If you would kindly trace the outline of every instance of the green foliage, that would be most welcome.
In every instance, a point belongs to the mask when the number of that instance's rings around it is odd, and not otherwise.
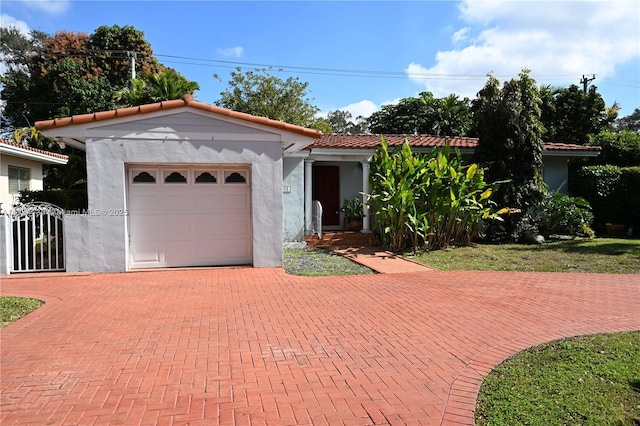
[[[603,229],[605,223],[621,223],[623,211],[619,202],[622,196],[620,183],[621,177],[621,170],[618,166],[606,165],[602,166],[588,166],[581,169],[570,179],[570,187],[571,193],[583,198],[587,200],[592,207],[594,216],[594,226],[599,230]]]
[[[213,103],[219,106],[229,109],[305,127],[309,127],[317,121],[315,115],[319,110],[307,97],[307,91],[309,83],[300,81],[297,77],[284,80],[271,74],[272,69],[260,69],[243,73],[241,68],[237,67],[235,71],[230,72],[231,78],[228,83],[228,88],[220,94],[221,98]],[[213,75],[216,79],[221,80],[218,75]]]
[[[452,94],[444,98],[435,98],[431,92],[421,92],[418,98],[403,98],[396,104],[382,106],[381,110],[373,113],[367,120],[369,131],[373,133],[388,134],[429,134],[447,136],[465,136],[469,132],[471,121],[469,98],[459,99],[456,95]]]
[[[532,216],[534,222],[540,233],[547,236],[554,234],[578,236],[583,236],[592,238],[596,236],[591,228],[593,220],[593,214],[590,206],[588,202],[582,198],[578,197],[571,197],[565,194],[559,193],[551,193],[537,206],[528,213]]]
[[[354,198],[356,199],[350,200],[345,199],[340,207],[339,211],[343,213],[346,218],[353,219],[361,219],[364,217],[363,210],[363,202],[358,198]]]
[[[186,94],[192,94],[199,89],[198,83],[189,81],[173,69],[169,68],[154,74],[150,73],[145,73],[141,74],[141,78],[132,80],[130,87],[125,88],[116,93],[115,97],[119,107],[128,106],[132,106],[169,100],[179,99]]]
[[[545,141],[581,144],[586,144],[589,140],[589,136],[607,130],[616,118],[616,112],[609,113],[602,96],[598,93],[596,86],[591,86],[586,93],[576,85],[572,85],[568,88],[558,88],[544,87],[540,89],[542,113],[541,117],[545,130],[543,137]],[[616,107],[608,110],[617,111]]]
[[[614,124],[614,128],[618,130],[626,130],[638,133],[640,132],[640,108],[636,108],[633,113],[627,116],[621,118],[617,120]]]
[[[407,142],[390,153],[386,141],[383,137],[381,146],[374,155],[371,166],[371,186],[370,203],[376,219],[374,223],[380,233],[383,244],[393,250],[398,251],[407,247],[433,249],[456,245],[468,245],[478,233],[480,224],[484,221],[498,218],[489,199],[493,190],[484,182],[484,171],[475,164],[463,166],[459,151],[452,155],[448,144],[425,155],[414,154]]]
[[[499,205],[524,212],[542,202],[545,190],[542,174],[543,161],[542,156],[543,148],[542,135],[543,129],[540,119],[540,100],[534,80],[529,77],[528,70],[523,70],[518,78],[504,83],[501,90],[499,80],[491,76],[472,104],[475,132],[479,138],[474,160],[487,168],[487,180],[491,182],[508,181],[509,184],[501,185],[492,199]],[[502,222],[493,222],[487,229],[488,237],[495,240],[506,239],[516,240],[520,238],[523,215],[510,215]]]
[[[640,395],[638,391],[640,372],[640,332],[635,331],[626,333],[592,335],[562,339],[531,348],[513,356],[498,366],[485,378],[478,396],[476,414],[476,425],[636,425],[640,424]]]
[[[623,130],[618,133],[606,131],[590,137],[589,146],[600,146],[602,150],[599,156],[592,159],[590,163],[603,165],[606,164],[624,167],[625,166],[640,166],[640,134],[625,130]]]
[[[366,133],[367,125],[365,120],[362,116],[357,117],[355,123],[352,119],[352,114],[347,111],[335,110],[337,111],[330,111],[327,115],[326,121],[329,125],[329,131],[325,132],[323,129],[323,133],[352,134],[357,134]]]
[[[87,209],[88,205],[87,191],[86,188],[79,188],[75,189],[62,189],[54,190],[32,191],[20,191],[20,203],[39,202],[47,202],[61,208],[66,211],[77,211],[81,212]]]
[[[114,109],[117,105],[113,96],[127,87],[129,83],[131,58],[127,52],[136,52],[136,70],[143,76],[162,76],[164,68],[154,57],[150,46],[142,32],[130,26],[114,26],[99,26],[92,35],[61,31],[52,36],[34,32],[28,37],[20,36],[16,29],[3,30],[2,50],[3,61],[10,65],[0,78],[2,86],[1,96],[5,103],[3,107],[3,127],[11,129],[32,126],[34,121]],[[171,92],[160,96],[162,100],[178,98],[189,91],[184,91],[178,97]],[[148,84],[152,82],[150,78],[144,82]]]

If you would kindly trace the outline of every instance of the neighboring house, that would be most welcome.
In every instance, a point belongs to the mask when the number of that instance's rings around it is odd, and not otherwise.
[[[65,155],[54,153],[34,148],[11,141],[0,139],[0,212],[6,212],[10,210],[12,206],[18,202],[20,190],[43,190],[43,164],[56,164],[63,165],[67,163],[68,157]]]
[[[369,161],[380,141],[377,135],[322,135],[318,131],[233,111],[195,101],[188,94],[183,99],[35,123],[47,135],[86,152],[89,214],[65,216],[66,271],[116,272],[144,268],[251,264],[256,267],[278,267],[282,265],[283,241],[302,241],[311,226],[311,200],[320,200],[324,205],[326,228],[339,229],[341,216],[337,213],[340,202],[368,191]],[[560,172],[547,173],[559,188],[566,177],[566,159],[573,156],[597,155],[597,149],[566,145],[547,145],[545,159],[551,169],[564,169],[564,175]],[[428,150],[445,142],[443,137],[413,136],[408,139],[417,151]],[[460,148],[463,154],[470,154],[478,140],[469,138],[451,138],[451,145]],[[391,146],[402,143],[404,136],[387,136]],[[370,219],[365,216],[363,232],[369,231]]]

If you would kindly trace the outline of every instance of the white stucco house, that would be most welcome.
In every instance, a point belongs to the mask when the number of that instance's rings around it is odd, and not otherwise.
[[[35,126],[47,135],[86,152],[88,191],[88,213],[65,215],[66,271],[115,272],[149,268],[227,265],[252,265],[256,267],[279,267],[283,263],[283,243],[301,241],[312,227],[311,201],[319,200],[324,207],[323,229],[340,229],[341,219],[338,209],[342,200],[356,198],[369,189],[369,160],[380,143],[380,135],[323,135],[318,131],[233,111],[196,101],[187,94],[183,99],[39,122]],[[545,178],[553,190],[566,189],[567,162],[572,156],[598,155],[597,149],[573,145],[547,144],[545,154]],[[408,139],[416,151],[429,150],[445,142],[444,137],[412,136]],[[450,138],[451,145],[470,155],[478,140],[470,138]],[[402,144],[405,136],[385,135],[390,145]],[[368,215],[363,222],[363,233],[371,229]]]
[[[0,139],[0,211],[8,211],[18,200],[20,190],[30,190],[35,191],[43,189],[43,164],[66,164],[68,160],[68,156],[34,148],[8,140]]]

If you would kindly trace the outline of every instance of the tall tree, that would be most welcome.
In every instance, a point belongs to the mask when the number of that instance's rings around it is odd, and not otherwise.
[[[330,125],[332,133],[345,134],[358,134],[365,133],[366,129],[365,118],[359,116],[354,123],[351,112],[341,110],[336,110],[328,112],[326,121]]]
[[[396,104],[382,106],[381,110],[373,113],[367,120],[369,129],[372,133],[389,134],[429,134],[443,136],[466,136],[469,130],[471,122],[470,111],[470,104],[468,98],[460,99],[453,94],[443,98],[435,98],[431,92],[421,92],[418,97],[403,98]]]
[[[40,33],[32,33],[30,37],[22,36],[14,29],[3,29],[3,62],[9,65],[1,77],[3,106],[3,128],[11,129],[31,126],[35,121],[59,117],[112,109],[118,106],[114,95],[128,86],[131,78],[130,67],[131,56],[126,52],[136,52],[136,67],[141,73],[141,79],[153,80],[155,75],[166,70],[154,57],[150,46],[142,32],[130,26],[101,26],[92,35],[62,31],[49,38]],[[168,90],[163,96],[179,97],[192,90],[192,86],[179,86],[186,91],[178,96]],[[183,78],[174,78],[174,82],[181,84],[187,81]]]
[[[244,72],[238,67],[230,73],[231,77],[228,83],[228,88],[221,92],[220,98],[214,102],[217,106],[301,126],[317,128],[320,120],[315,116],[320,109],[311,103],[307,93],[309,84],[301,81],[297,78],[290,77],[284,80],[272,74],[270,69],[257,69]],[[216,73],[213,78],[223,81]]]
[[[608,129],[617,116],[616,104],[608,109],[602,97],[597,91],[597,86],[592,86],[585,92],[575,84],[567,88],[554,88],[547,86],[541,87],[542,109],[542,121],[546,130],[543,137],[546,141],[585,144],[589,141],[589,136],[597,134]]]
[[[617,130],[626,130],[634,132],[640,134],[640,108],[636,108],[633,113],[629,115],[616,120],[614,127]]]
[[[536,205],[543,199],[544,187],[542,172],[543,130],[540,107],[541,101],[535,82],[528,74],[529,70],[523,70],[518,78],[505,82],[502,88],[495,77],[489,75],[489,80],[473,102],[472,108],[475,131],[479,138],[474,160],[487,167],[486,177],[488,182],[509,181],[500,186],[493,198],[499,207],[518,209],[523,212]],[[518,239],[523,215],[512,215],[503,222],[491,223],[489,231],[490,237],[498,239],[507,238]]]

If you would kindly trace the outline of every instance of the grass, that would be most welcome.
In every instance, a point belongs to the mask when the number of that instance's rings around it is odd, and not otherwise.
[[[293,275],[312,276],[326,276],[367,274],[375,273],[370,269],[365,267],[339,255],[323,249],[295,249],[292,248],[284,250],[284,268],[286,272]]]
[[[511,357],[494,369],[485,379],[480,390],[476,408],[476,425],[640,425],[640,332],[629,333],[602,334],[558,340],[529,349]]]
[[[406,254],[415,260],[441,270],[480,270],[503,271],[568,272],[640,274],[640,240],[599,238],[592,240],[576,240],[553,242],[537,245],[509,244],[499,245],[479,244],[474,246],[424,252],[416,255]]]
[[[0,329],[11,323],[16,321],[41,306],[44,302],[39,300],[21,297],[8,297],[2,296],[0,299]]]

